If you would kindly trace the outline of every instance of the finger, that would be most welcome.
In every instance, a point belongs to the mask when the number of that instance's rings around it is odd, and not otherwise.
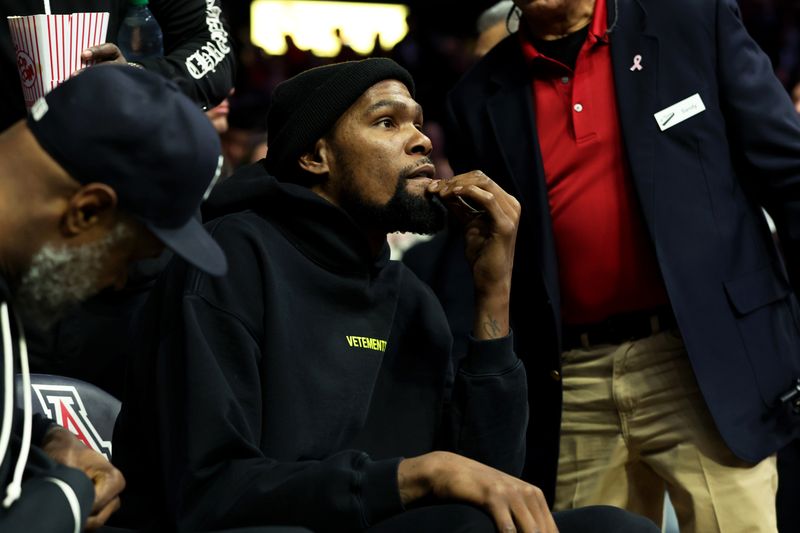
[[[493,200],[494,198],[492,193],[481,188],[477,184],[468,182],[462,182],[460,183],[448,183],[439,193],[442,200],[452,204],[459,205],[462,201],[458,197],[466,196],[470,204],[477,209],[487,209],[485,204]]]
[[[543,533],[558,533],[558,529],[556,525],[551,511],[545,505],[544,520],[543,524],[544,528],[543,529]]]
[[[547,520],[547,528],[545,531],[548,533],[559,533],[558,528],[553,517],[552,512],[548,511],[546,516]]]
[[[89,516],[86,523],[86,529],[89,530],[97,529],[106,523],[110,516],[120,508],[121,503],[119,497],[112,500],[103,508],[100,511]]]
[[[517,526],[518,530],[522,533],[544,533],[544,531],[541,527],[539,522],[537,521],[523,498],[520,498],[518,501],[512,504],[511,509],[513,519]]]
[[[462,175],[457,179],[449,180],[442,188],[440,194],[443,199],[447,198],[456,203],[458,197],[465,198],[478,209],[488,211],[491,207],[482,199],[490,199],[498,208],[494,214],[495,219],[500,220],[504,218],[515,223],[519,220],[520,208],[518,202],[495,183],[487,176],[481,173],[472,173],[468,175]],[[492,196],[483,195],[473,196],[479,190]],[[498,213],[502,212],[502,216]]]
[[[98,62],[115,61],[125,61],[119,48],[115,45],[111,43],[104,43],[99,45],[93,46],[86,49],[82,52],[82,58],[86,60],[93,60]]]
[[[504,506],[494,506],[489,508],[490,513],[495,522],[498,533],[516,533],[517,529],[511,513],[507,506],[503,505]]]
[[[479,209],[472,205],[472,204],[465,200],[463,196],[457,196],[457,198],[460,202],[463,207],[467,210],[469,214],[475,215],[479,215],[486,212],[485,210]]]
[[[475,185],[494,194],[497,200],[504,208],[511,207],[512,202],[516,201],[512,196],[507,193],[494,181],[480,170],[476,170],[468,173],[459,175],[452,178],[446,181],[453,186],[462,186]]]
[[[124,478],[119,470],[110,465],[101,472],[94,473],[91,477],[95,487],[95,501],[92,512],[96,512],[103,508],[121,493],[125,486],[125,482]]]
[[[526,493],[527,505],[534,519],[541,529],[542,533],[557,533],[557,528],[543,493],[539,488],[529,484]]]
[[[87,60],[98,59],[108,55],[109,51],[102,44],[89,47],[85,49],[81,52],[81,58]]]
[[[461,196],[449,194],[448,198],[456,200],[446,202],[447,207],[454,211],[457,215],[464,215],[469,214],[476,215],[485,211],[477,208],[463,199]],[[440,199],[444,200],[444,197],[440,193],[448,189],[447,184],[444,180],[432,180],[426,189],[428,193],[438,195]]]
[[[510,233],[514,227],[514,223],[510,213],[503,208],[495,194],[476,185],[469,185],[462,188],[458,186],[452,189],[451,195],[459,195],[464,196],[482,206],[488,214],[494,231],[504,234]]]
[[[476,186],[493,194],[497,203],[509,219],[514,220],[518,220],[521,211],[521,207],[518,201],[490,178],[480,173],[480,177],[476,178]]]

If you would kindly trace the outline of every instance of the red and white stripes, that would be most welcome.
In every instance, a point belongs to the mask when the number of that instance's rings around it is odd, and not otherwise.
[[[29,109],[41,97],[68,78],[75,72],[94,63],[82,61],[80,55],[85,48],[105,42],[108,25],[109,13],[75,13],[64,15],[36,15],[8,18],[12,38],[16,51],[18,68],[26,105]]]

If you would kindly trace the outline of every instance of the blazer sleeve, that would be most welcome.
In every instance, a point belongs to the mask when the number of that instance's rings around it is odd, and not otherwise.
[[[770,60],[747,33],[742,23],[739,8],[734,0],[717,0],[716,27],[718,77],[721,102],[732,152],[746,171],[742,174],[755,176],[751,185],[758,196],[757,200],[765,207],[775,221],[795,289],[800,287],[800,168],[800,117],[795,110],[787,93],[774,75]]]
[[[444,127],[446,142],[446,155],[455,175],[473,170],[480,169],[480,167],[474,159],[474,154],[478,153],[475,147],[471,146],[472,142],[469,131],[460,122],[454,101],[455,96],[451,91],[446,100],[446,111],[444,123]]]

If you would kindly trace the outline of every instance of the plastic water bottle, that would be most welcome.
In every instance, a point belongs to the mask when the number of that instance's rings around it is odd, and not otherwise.
[[[163,55],[163,41],[161,29],[148,7],[148,0],[130,0],[130,4],[119,31],[117,43],[127,61],[134,61]]]

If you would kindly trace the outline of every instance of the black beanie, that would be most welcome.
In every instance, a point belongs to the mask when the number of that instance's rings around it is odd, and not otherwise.
[[[370,58],[365,60],[345,62],[313,68],[297,75],[279,84],[272,93],[272,98],[267,117],[268,139],[268,150],[265,162],[267,170],[278,178],[284,180],[292,180],[297,174],[296,161],[304,153],[311,150],[316,141],[326,135],[335,123],[366,90],[380,81],[394,79],[403,83],[414,97],[414,82],[409,72],[389,58]]]

